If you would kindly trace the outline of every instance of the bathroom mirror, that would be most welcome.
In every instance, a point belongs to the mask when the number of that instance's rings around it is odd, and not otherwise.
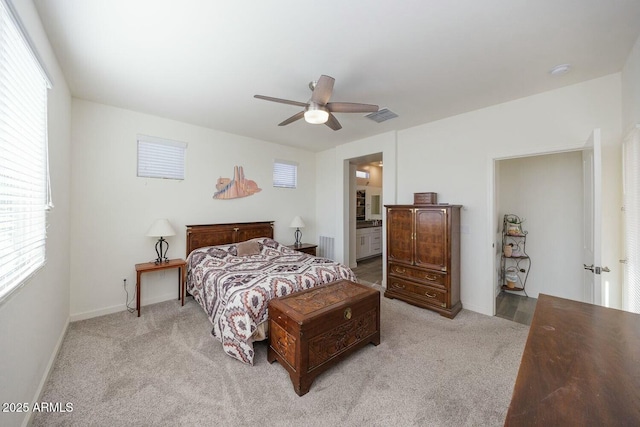
[[[371,214],[374,215],[380,215],[381,213],[381,204],[380,195],[372,195],[371,198]]]

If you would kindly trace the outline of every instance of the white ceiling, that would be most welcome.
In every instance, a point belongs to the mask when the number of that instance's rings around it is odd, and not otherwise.
[[[34,0],[68,83],[75,97],[164,117],[263,140],[319,151],[379,133],[405,128],[620,71],[640,31],[640,0],[412,0],[406,1],[325,0],[318,2],[291,0],[245,1],[167,0]],[[253,99],[254,93],[306,102],[310,95],[308,83],[324,73],[336,78],[332,101],[372,103],[392,110],[400,117],[380,124],[365,118],[363,114],[335,114],[344,128],[336,132],[323,125],[311,125],[301,120],[281,128],[277,124],[299,111],[299,107]],[[572,63],[572,72],[553,78],[548,69],[561,63]]]

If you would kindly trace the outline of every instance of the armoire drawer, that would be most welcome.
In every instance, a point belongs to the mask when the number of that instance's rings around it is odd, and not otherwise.
[[[429,286],[423,285],[394,277],[388,277],[388,290],[394,292],[401,294],[405,294],[409,297],[416,298],[423,302],[441,307],[446,307],[447,303],[447,292],[440,289]]]
[[[406,278],[419,281],[428,285],[445,288],[446,286],[446,273],[436,272],[429,270],[425,270],[391,262],[389,264],[389,273],[400,278]]]

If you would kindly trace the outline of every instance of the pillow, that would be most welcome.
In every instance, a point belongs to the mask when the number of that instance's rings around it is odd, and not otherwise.
[[[243,256],[256,255],[260,253],[260,247],[258,241],[246,241],[237,244],[237,256]]]

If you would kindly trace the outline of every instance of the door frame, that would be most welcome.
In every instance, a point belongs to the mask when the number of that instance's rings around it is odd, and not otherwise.
[[[583,274],[583,302],[599,305],[603,305],[603,294],[601,273],[597,270],[602,267],[602,147],[601,129],[595,129],[588,138],[582,151],[583,169],[583,184],[584,198],[583,215],[587,216],[587,208],[590,224],[584,224],[583,243],[582,253],[584,269]],[[591,249],[585,241],[585,237],[590,237],[593,244]],[[586,170],[585,161],[589,161],[590,170]],[[592,270],[587,270],[587,261],[591,264]],[[585,234],[588,230],[589,235]],[[596,268],[595,273],[592,269]]]
[[[349,266],[351,260],[350,249],[351,241],[349,224],[350,220],[350,159],[381,152],[384,164],[382,190],[382,205],[396,204],[397,178],[396,166],[397,162],[397,131],[391,131],[347,144],[340,145],[335,148],[336,191],[335,208],[335,259]],[[385,222],[386,214],[383,208],[383,224],[382,247],[383,257],[386,253],[386,227]],[[382,287],[386,286],[386,263],[383,263]]]
[[[498,240],[498,236],[497,231],[500,226],[500,220],[497,216],[496,179],[496,170],[498,161],[546,155],[558,154],[570,152],[584,151],[584,141],[578,143],[560,147],[534,149],[508,152],[490,155],[487,160],[488,174],[489,178],[488,189],[489,198],[488,209],[488,241],[492,244],[487,260],[487,264],[492,274],[490,297],[491,301],[488,307],[492,307],[492,312],[495,317],[496,314],[496,304],[499,262],[496,255],[497,247],[502,244]]]

